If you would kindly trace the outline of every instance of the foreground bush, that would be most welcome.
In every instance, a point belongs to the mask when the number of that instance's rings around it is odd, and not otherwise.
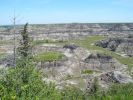
[[[39,98],[37,99],[42,98],[48,98],[46,99],[50,98],[54,97],[54,98],[59,95],[57,90],[55,88],[54,84],[50,83],[51,84],[46,84],[46,83],[42,81],[42,77],[40,73],[37,70],[30,66],[29,68],[24,69],[20,68],[14,69],[15,68],[8,69],[8,72],[7,70],[4,77],[3,75],[3,77],[0,81],[0,98],[3,100],[7,100],[14,99],[19,100],[17,99],[28,100],[33,100]]]

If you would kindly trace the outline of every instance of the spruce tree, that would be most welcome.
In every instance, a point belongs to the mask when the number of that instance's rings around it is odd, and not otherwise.
[[[24,26],[24,28],[21,33],[21,37],[22,35],[21,39],[22,38],[20,42],[20,45],[17,50],[18,54],[17,66],[22,67],[26,67],[28,63],[29,63],[33,62],[31,61],[32,55],[32,47],[31,43],[28,33],[27,29],[28,31],[27,27],[28,29],[28,24],[27,22]]]

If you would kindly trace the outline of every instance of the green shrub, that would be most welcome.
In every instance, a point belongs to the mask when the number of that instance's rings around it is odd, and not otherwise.
[[[127,96],[133,96],[133,84],[131,83],[129,84],[115,84],[110,87],[108,91],[108,94],[112,96],[115,95],[121,95],[119,94]]]
[[[55,85],[53,83],[47,84],[46,83],[42,81],[42,77],[40,73],[37,70],[30,66],[29,68],[25,69],[20,68],[16,69],[12,68],[7,71],[5,76],[0,80],[0,99],[5,100],[11,100],[9,99],[14,98],[16,100],[20,99],[23,100],[37,100],[34,98],[40,98],[38,99],[44,98],[51,99],[49,98],[54,98],[59,95],[60,95],[56,88],[55,89]]]

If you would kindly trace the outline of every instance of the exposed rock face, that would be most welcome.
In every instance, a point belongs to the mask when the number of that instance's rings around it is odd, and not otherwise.
[[[105,54],[101,54],[97,53],[99,54],[92,54],[89,56],[84,60],[85,64],[84,66],[87,66],[85,67],[93,70],[105,71],[106,73],[106,71],[117,70],[122,68],[125,66],[123,66],[116,60],[112,58],[112,57]]]
[[[43,52],[51,51],[55,51],[56,52],[57,51],[62,52],[63,48],[62,50],[62,46],[58,46],[54,44],[44,44],[42,45],[38,45],[34,47],[33,48],[33,54],[37,54]]]
[[[118,82],[123,82],[123,78],[124,76],[117,75],[117,73],[113,74],[114,73],[109,73],[107,72],[111,72],[119,70],[122,71],[125,67],[118,62],[118,61],[114,59],[110,56],[103,54],[98,53],[94,54],[92,54],[87,50],[83,48],[75,46],[77,47],[73,49],[73,52],[71,52],[71,50],[67,48],[59,47],[55,49],[55,46],[53,45],[52,47],[52,44],[49,48],[52,50],[60,52],[66,56],[67,60],[62,61],[57,63],[55,67],[53,67],[53,64],[49,64],[45,63],[44,67],[41,70],[48,74],[48,80],[51,80],[55,82],[58,88],[62,88],[63,86],[71,84],[79,87],[83,89],[87,88],[85,87],[89,88],[89,84],[88,86],[89,82],[91,87],[93,80],[95,77],[99,79],[98,81],[102,84],[99,85],[106,85],[111,82],[110,81],[115,83]],[[92,73],[90,74],[84,74],[80,73],[84,70],[92,70]],[[106,79],[106,72],[109,77],[110,78],[107,77]],[[103,80],[100,80],[101,77],[103,77]],[[112,79],[110,79],[111,76]],[[122,79],[119,78],[122,77]],[[129,80],[126,81],[129,82]],[[38,50],[39,51],[40,47]],[[52,49],[53,47],[54,49]],[[44,50],[43,48],[42,50]],[[47,80],[46,78],[45,80]],[[81,85],[82,83],[82,87]],[[46,67],[47,66],[49,67]]]
[[[0,53],[2,53],[5,54],[3,53],[9,54],[13,54],[13,47],[15,46],[11,45],[2,45],[4,46],[0,46]]]
[[[70,49],[72,51],[80,46],[77,46],[73,44],[71,45],[67,45],[63,46],[63,48],[68,49]]]
[[[90,59],[95,59],[101,61],[103,60],[108,61],[112,59],[112,57],[105,54],[97,53],[95,54],[88,55],[90,56],[86,58],[85,61],[86,62],[88,63]],[[103,61],[103,63],[104,63],[104,62]]]
[[[132,58],[133,54],[133,38],[112,38],[108,39],[96,42],[95,46],[96,45],[104,48],[107,48],[112,51],[117,51],[123,53],[124,53],[128,56],[131,56]]]
[[[108,30],[115,31],[123,31],[130,30],[130,28],[124,24],[114,24],[114,26],[113,26]]]
[[[95,44],[98,46],[100,46],[104,48],[108,48],[112,51],[115,51],[119,44],[122,44],[120,43],[124,42],[124,40],[120,38],[110,38],[108,39],[96,42]]]
[[[132,77],[119,71],[111,71],[113,72],[108,72],[104,74],[103,73],[100,77],[100,80],[107,84],[112,83],[133,83],[133,81]]]
[[[120,34],[126,35],[130,33],[132,34],[133,29],[133,25],[132,23],[114,24],[109,24],[99,23],[94,24],[80,23],[73,23],[69,24],[53,24],[35,25],[29,25],[28,30],[30,34],[30,35],[33,39],[34,40],[42,40],[46,39],[61,40],[68,40],[75,39],[83,37],[90,35],[101,34],[108,35],[113,34],[122,35]],[[13,26],[0,26],[0,40],[13,40]],[[22,25],[18,26],[20,25],[16,26],[16,34],[18,39],[20,39],[20,32],[23,28],[23,26]]]
[[[115,51],[119,44],[115,41],[111,41],[111,43],[110,41],[107,47],[108,48],[112,51]]]
[[[74,50],[74,55],[75,59],[82,61],[83,61],[91,54],[90,51],[89,51],[86,49],[79,47],[78,48]]]

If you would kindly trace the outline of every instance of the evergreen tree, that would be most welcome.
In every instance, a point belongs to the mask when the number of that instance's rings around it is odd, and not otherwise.
[[[27,22],[24,26],[24,28],[22,32],[21,33],[22,38],[20,42],[20,46],[19,46],[17,51],[18,53],[19,58],[17,62],[18,62],[17,65],[17,66],[24,67],[25,66],[26,68],[26,64],[29,62],[33,62],[31,61],[32,55],[32,47],[30,39],[27,31],[28,29],[27,30],[28,26],[28,24]]]

